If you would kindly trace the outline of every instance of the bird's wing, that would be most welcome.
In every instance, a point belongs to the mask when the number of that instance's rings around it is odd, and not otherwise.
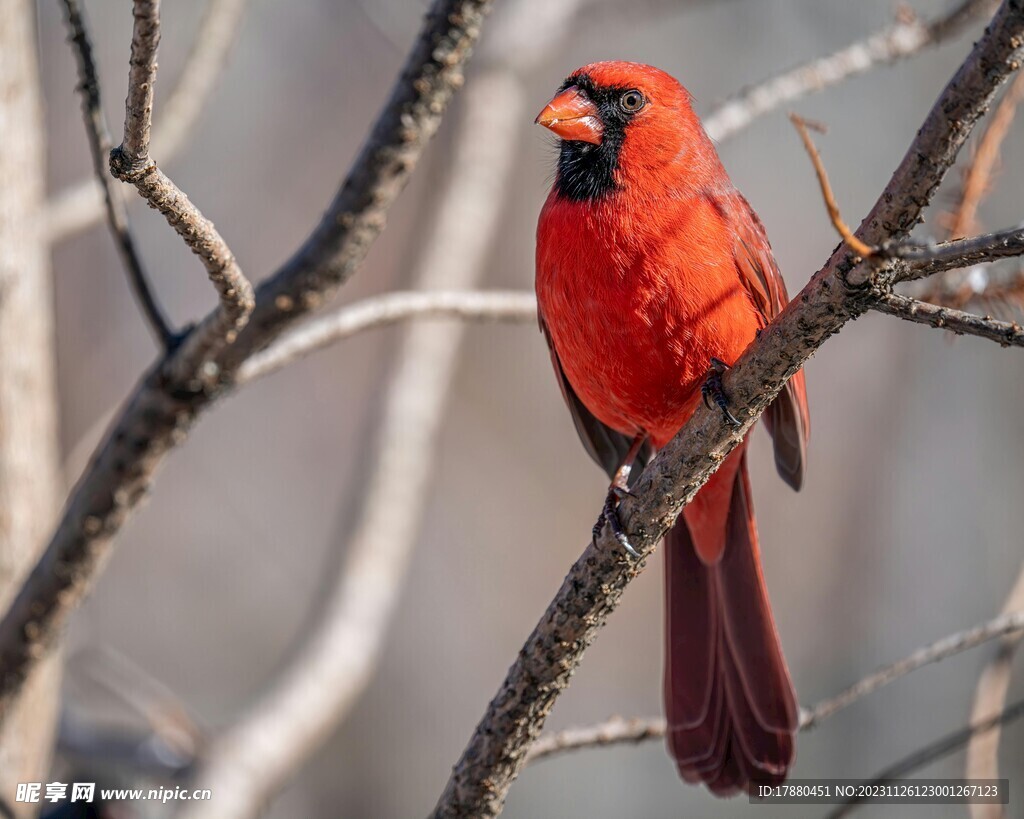
[[[539,322],[548,346],[553,366],[565,401],[570,411],[578,434],[587,452],[611,479],[628,454],[632,441],[630,437],[609,427],[595,417],[578,397],[564,372],[552,339],[542,316],[539,315]],[[652,456],[653,452],[649,442],[645,442],[637,456],[636,463],[642,468],[632,470],[630,478],[635,479]]]
[[[732,204],[732,228],[735,239],[734,254],[741,279],[767,323],[781,311],[789,301],[784,281],[773,255],[763,224],[743,196],[736,192]],[[797,491],[802,484],[807,456],[807,447],[810,429],[810,420],[804,375],[802,370],[793,375],[765,413],[765,423],[773,439],[776,466],[780,476]]]

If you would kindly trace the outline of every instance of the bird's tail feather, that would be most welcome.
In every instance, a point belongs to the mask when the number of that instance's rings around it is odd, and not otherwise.
[[[738,468],[724,472],[732,481],[732,492],[719,494],[729,502],[724,546],[714,564],[702,561],[694,542],[706,533],[693,532],[682,515],[666,537],[666,646],[665,699],[668,728],[668,746],[682,777],[689,782],[704,782],[713,792],[723,795],[783,781],[793,761],[798,714],[796,698],[774,624],[762,575],[745,454],[740,452]]]

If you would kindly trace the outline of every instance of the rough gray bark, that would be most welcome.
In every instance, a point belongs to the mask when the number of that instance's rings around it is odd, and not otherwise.
[[[43,150],[44,138],[35,50],[34,3],[29,0],[6,0],[0,4],[0,120],[3,124],[4,143],[0,152],[0,605],[6,606],[42,550],[54,520],[60,484],[57,436],[52,298],[48,253],[41,230],[44,180]],[[58,703],[59,659],[53,656],[39,671],[0,731],[0,797],[14,810],[33,806],[14,804],[16,782],[44,780],[48,772]]]

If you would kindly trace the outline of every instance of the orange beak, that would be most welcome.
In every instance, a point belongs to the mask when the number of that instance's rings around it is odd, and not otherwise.
[[[555,96],[536,118],[535,122],[549,129],[564,140],[585,142],[593,144],[600,144],[603,136],[603,128],[596,105],[577,87],[571,86]]]

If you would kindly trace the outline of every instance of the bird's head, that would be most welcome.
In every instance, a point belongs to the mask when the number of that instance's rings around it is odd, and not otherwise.
[[[667,166],[677,166],[668,173],[684,168],[688,153],[702,153],[707,139],[692,108],[689,94],[681,84],[665,72],[647,65],[610,60],[585,66],[570,74],[535,120],[561,138],[558,172],[555,184],[558,194],[577,201],[597,199],[634,184],[646,185],[654,178],[665,175]]]

